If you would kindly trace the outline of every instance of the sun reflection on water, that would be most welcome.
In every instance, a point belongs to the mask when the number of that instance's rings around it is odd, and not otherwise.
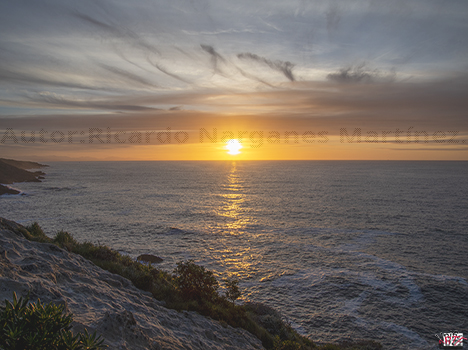
[[[222,234],[217,242],[217,248],[211,251],[212,255],[222,267],[223,273],[244,280],[252,277],[254,267],[259,258],[252,250],[251,243],[251,237],[246,228],[253,220],[249,212],[247,197],[245,190],[245,180],[242,173],[239,169],[239,164],[233,161],[224,181],[221,185],[219,194],[220,202],[218,208],[216,209],[217,215],[223,218],[221,227]]]
[[[232,162],[231,169],[227,178],[226,184],[223,185],[223,192],[221,196],[223,200],[222,204],[218,211],[218,215],[227,218],[225,225],[225,229],[229,231],[230,234],[234,235],[242,233],[242,230],[250,220],[248,216],[245,215],[245,210],[244,206],[245,202],[245,196],[243,184],[243,180],[240,178],[236,162]]]

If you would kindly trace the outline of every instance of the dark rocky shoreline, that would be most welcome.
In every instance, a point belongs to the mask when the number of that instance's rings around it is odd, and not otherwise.
[[[0,195],[6,194],[10,194],[14,195],[22,193],[21,192],[4,185],[19,182],[40,182],[44,177],[45,173],[41,171],[30,172],[26,169],[38,169],[48,167],[48,165],[27,161],[20,161],[9,159],[0,158]]]

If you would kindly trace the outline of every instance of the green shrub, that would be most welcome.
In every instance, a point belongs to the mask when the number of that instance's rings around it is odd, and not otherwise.
[[[300,350],[304,348],[297,342],[289,340],[283,341],[281,340],[279,336],[275,336],[274,350]]]
[[[214,301],[218,295],[217,291],[219,287],[219,283],[214,276],[213,272],[207,270],[202,266],[196,265],[191,259],[186,262],[181,262],[177,263],[177,266],[174,271],[174,276],[175,284],[181,292],[183,298],[187,300],[210,301]]]
[[[232,279],[227,279],[225,280],[226,292],[226,298],[232,301],[232,303],[240,297],[241,295],[238,284],[240,282],[236,279],[234,279],[230,278]]]
[[[45,234],[42,229],[37,222],[34,222],[34,223],[26,227],[27,232],[23,232],[23,234],[27,239],[35,241],[44,242],[50,242],[51,240]]]
[[[320,346],[319,349],[322,350],[344,350],[344,348],[342,348],[336,344],[327,344]]]
[[[1,330],[0,337],[0,348],[7,350],[78,350],[82,349],[95,350],[103,349],[108,346],[103,345],[104,340],[100,336],[96,337],[95,331],[91,336],[86,330],[84,334],[80,333],[75,335],[71,332],[72,314],[64,315],[64,306],[58,306],[50,303],[46,305],[42,304],[39,300],[35,303],[28,304],[28,298],[24,299],[21,296],[18,300],[15,292],[13,295],[13,303],[5,299],[5,307],[0,307],[0,326]]]
[[[55,243],[62,247],[67,249],[68,251],[72,251],[74,247],[78,244],[71,234],[62,230],[62,231],[57,232],[53,240],[53,243]]]
[[[262,327],[270,334],[275,337],[274,342],[269,348],[272,348],[276,350],[305,349],[312,349],[316,348],[313,342],[297,333],[290,325],[283,320],[281,314],[274,309],[264,304],[256,302],[249,302],[244,304],[244,307],[253,320]]]

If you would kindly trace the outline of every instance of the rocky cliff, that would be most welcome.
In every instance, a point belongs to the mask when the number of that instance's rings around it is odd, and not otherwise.
[[[7,299],[12,300],[13,292],[25,297],[29,291],[31,301],[41,300],[46,303],[51,302],[65,305],[67,311],[72,313],[74,317],[73,331],[80,332],[87,328],[91,333],[95,330],[104,337],[110,349],[263,349],[260,341],[245,330],[226,326],[192,312],[179,312],[165,308],[148,293],[143,292],[135,287],[127,279],[103,270],[84,258],[59,248],[52,244],[27,241],[21,234],[22,226],[13,222],[0,218],[0,303]]]
[[[2,184],[11,184],[15,182],[40,182],[40,180],[45,173],[41,171],[37,171],[33,173],[26,170],[27,169],[36,169],[46,167],[48,166],[38,163],[26,161],[20,161],[9,159],[0,158],[0,190],[0,195],[7,194],[19,194],[20,192],[7,186],[3,186]]]

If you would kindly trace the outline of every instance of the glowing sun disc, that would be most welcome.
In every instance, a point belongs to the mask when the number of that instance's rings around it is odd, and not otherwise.
[[[232,139],[228,141],[226,146],[224,147],[228,150],[228,154],[232,155],[236,155],[240,153],[240,149],[244,148],[243,147],[240,142],[236,139]]]

